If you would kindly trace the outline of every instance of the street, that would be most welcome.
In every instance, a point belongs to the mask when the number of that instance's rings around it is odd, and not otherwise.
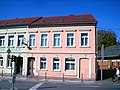
[[[102,83],[101,82],[97,83],[99,82],[93,83],[87,83],[69,82],[49,81],[45,82],[41,81],[36,81],[28,80],[30,81],[24,80],[17,80],[15,83],[15,88],[16,86],[17,90],[89,90],[87,89],[92,90],[120,90],[120,83],[113,83],[108,81],[106,84],[106,82]],[[10,89],[12,86],[11,82],[9,81],[11,80],[2,79],[4,80],[0,80],[0,90],[10,90]]]

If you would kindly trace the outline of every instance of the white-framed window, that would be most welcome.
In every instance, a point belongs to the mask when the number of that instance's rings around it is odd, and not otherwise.
[[[36,45],[36,34],[30,34],[29,37],[29,46],[31,47],[35,47]]]
[[[0,47],[3,47],[5,44],[5,36],[0,36]]]
[[[80,46],[83,47],[88,47],[89,45],[89,33],[87,32],[81,32],[80,35]]]
[[[59,33],[54,33],[53,36],[53,47],[60,47],[61,45],[61,34]]]
[[[75,70],[75,59],[73,58],[65,58],[65,70]]]
[[[7,65],[8,68],[11,67],[11,59],[10,57],[9,59],[7,55]]]
[[[23,46],[24,39],[24,35],[18,35],[18,46]]]
[[[3,57],[0,57],[0,67],[3,67]]]
[[[41,35],[41,47],[48,47],[48,34],[44,34],[46,33],[42,34]]]
[[[67,33],[67,47],[75,47],[75,33]]]
[[[14,45],[14,35],[10,35],[9,37],[8,35],[8,46],[13,47]]]
[[[59,71],[60,69],[60,59],[58,58],[53,58],[53,70],[55,71]]]
[[[47,61],[45,57],[41,57],[40,60],[40,69],[43,70],[47,70]]]

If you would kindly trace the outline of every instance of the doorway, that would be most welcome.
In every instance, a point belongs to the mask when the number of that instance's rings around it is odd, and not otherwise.
[[[30,57],[28,58],[27,69],[27,75],[30,76],[28,75],[33,76],[34,76],[35,71],[34,73],[35,69],[35,58],[34,57]]]
[[[15,66],[16,71],[15,69],[16,73],[17,74],[18,74],[22,75],[23,63],[23,57],[18,56],[16,59]]]
[[[81,58],[79,62],[79,78],[87,80],[88,78],[89,80],[89,59],[87,58]]]

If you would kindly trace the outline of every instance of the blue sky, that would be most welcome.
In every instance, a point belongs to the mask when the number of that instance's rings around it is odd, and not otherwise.
[[[0,19],[5,19],[26,17],[44,16],[64,16],[74,14],[74,15],[85,14],[92,14],[98,21],[98,29],[100,29],[111,30],[115,32],[117,36],[117,40],[120,40],[120,0],[0,0]]]

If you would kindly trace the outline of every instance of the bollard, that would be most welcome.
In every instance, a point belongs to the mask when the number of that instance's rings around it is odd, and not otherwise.
[[[2,71],[2,79],[3,77],[3,69]]]
[[[45,81],[47,81],[47,72],[45,72]]]
[[[63,74],[63,83],[64,81],[64,72]]]
[[[81,83],[83,83],[83,72],[81,75]]]

